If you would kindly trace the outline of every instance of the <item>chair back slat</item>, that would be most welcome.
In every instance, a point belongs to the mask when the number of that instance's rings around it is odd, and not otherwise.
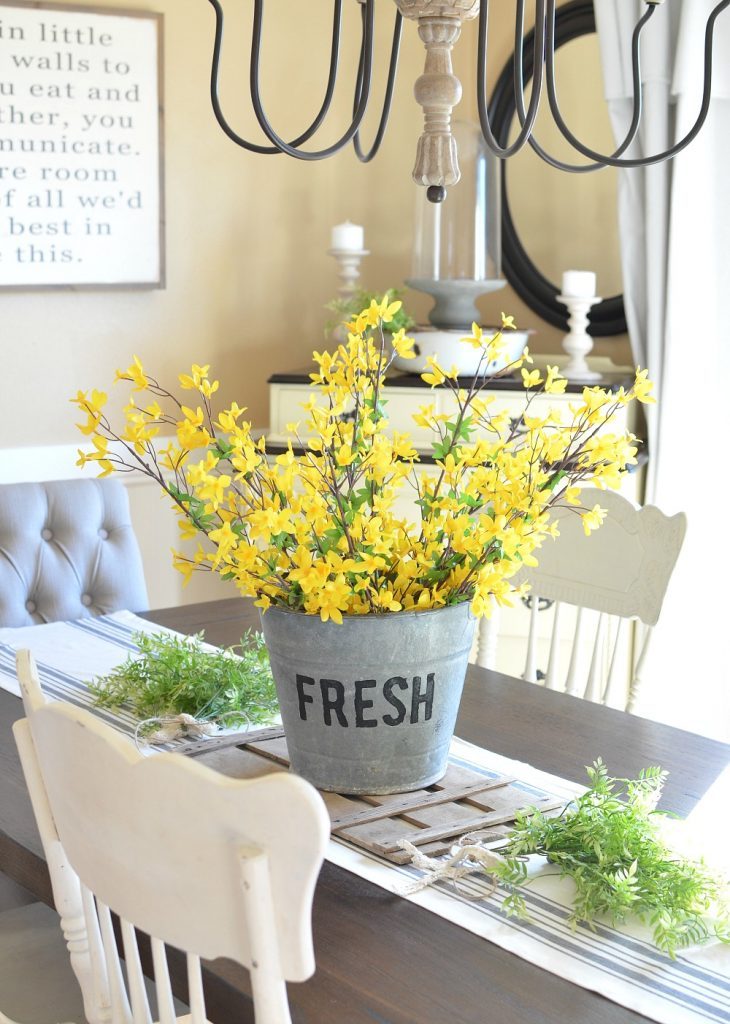
[[[151,947],[153,963],[155,987],[157,1002],[158,1020],[159,1024],[174,1024],[176,1018],[172,993],[165,945],[158,938],[152,937],[151,942]]]
[[[635,706],[643,679],[643,671],[649,648],[652,635],[652,631],[650,627],[646,627],[643,631],[643,636],[638,645],[638,652],[631,681],[626,710],[633,711]]]
[[[252,988],[257,1009],[257,1024],[291,1024],[285,985],[278,963],[279,955],[277,937],[273,925],[272,898],[268,860],[263,851],[244,851],[240,863],[241,881],[244,897],[246,921],[252,940],[252,953],[254,964],[251,973]]]
[[[617,703],[625,705],[626,694],[624,693],[621,700],[617,700],[621,683],[622,674],[621,669],[623,657],[622,643],[626,619],[613,617],[611,621],[615,621],[615,632],[609,668],[602,696],[602,703],[610,705]]]
[[[96,899],[96,904],[101,933],[108,979],[110,996],[113,1013],[112,1018],[115,1024],[132,1024],[132,1013],[122,971],[110,910],[107,905]]]
[[[113,1012],[109,981],[99,919],[97,913],[93,895],[87,887],[81,884],[80,889],[91,970],[91,982],[92,998],[95,1011],[93,1024],[103,1024],[113,1021]]]
[[[190,1011],[190,1024],[207,1024],[205,1004],[201,970],[200,957],[188,953],[187,958],[188,1000]]]
[[[560,643],[561,602],[555,602],[554,609],[553,624],[551,636],[549,658],[545,681],[546,688],[556,690],[560,688],[559,679]]]
[[[98,1008],[94,992],[94,982],[85,929],[80,883],[60,842],[41,772],[28,720],[24,719],[14,723],[13,730],[23,771],[50,873],[54,903],[59,915],[69,951],[71,965],[82,992],[86,1017],[90,1024],[105,1024],[105,1018]],[[23,660],[28,672],[21,685],[24,702],[28,693],[28,706],[33,707],[36,695],[40,706],[44,703],[34,666],[27,652],[23,652],[27,656]]]
[[[579,607],[577,611],[575,629],[568,671],[566,678],[565,691],[569,694],[576,696],[581,694],[579,680],[579,668],[583,631],[583,608]]]
[[[537,682],[538,634],[538,623],[539,601],[538,596],[533,594],[530,599],[530,619],[526,660],[523,678],[529,682]]]
[[[123,918],[120,920],[128,985],[133,1019],[134,1024],[153,1024],[140,959],[136,935],[134,926]]]
[[[604,653],[604,635],[606,620],[605,615],[601,614],[598,619],[594,639],[590,666],[583,695],[584,699],[597,703],[600,699],[602,688],[602,674],[601,670]]]

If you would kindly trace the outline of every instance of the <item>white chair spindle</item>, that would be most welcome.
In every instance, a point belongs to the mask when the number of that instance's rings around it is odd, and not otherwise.
[[[99,920],[93,893],[81,883],[80,891],[88,943],[88,951],[92,969],[91,992],[93,1003],[92,1014],[84,1007],[89,1024],[112,1022],[113,1018],[112,1004]]]
[[[619,685],[619,679],[621,675],[621,645],[624,624],[627,620],[620,618],[616,618],[616,630],[608,674],[602,697],[602,703],[613,705],[616,691]],[[626,702],[622,699],[616,706],[620,703],[623,708]]]
[[[187,954],[188,1000],[190,1011],[190,1024],[207,1024],[200,958],[192,954]]]
[[[526,681],[536,683],[537,681],[537,639],[539,604],[539,599],[537,595],[532,595],[530,599],[530,619],[526,662],[523,677]]]
[[[589,671],[583,697],[593,702],[600,702],[601,688],[602,665],[604,650],[604,634],[606,618],[602,612],[598,618],[593,649]]]
[[[581,642],[583,633],[583,607],[578,607],[576,615],[576,624],[565,688],[565,692],[575,696],[580,695],[578,681],[578,672],[580,657]]]
[[[285,982],[282,974],[272,900],[269,867],[265,853],[256,850],[243,852],[240,867],[244,899],[244,910],[251,943],[251,981],[256,1009],[257,1024],[291,1024]]]
[[[133,924],[120,917],[121,932],[123,943],[125,963],[134,1024],[152,1024],[144,977],[141,966],[135,930]]]
[[[644,635],[641,643],[639,655],[632,676],[626,708],[630,712],[634,710],[639,691],[643,680],[643,669],[647,656],[652,634],[652,627],[644,627]]]
[[[59,840],[41,773],[28,721],[16,723],[14,731],[19,755],[51,877],[54,904],[59,916],[72,967],[81,988],[85,1011],[89,1024],[106,1024],[104,1015],[99,1016],[97,1004],[94,997],[92,966],[89,952],[79,880],[69,863]],[[21,652],[18,662],[18,674],[25,700],[33,707],[42,707],[45,701],[41,692],[35,665],[27,652]]]
[[[555,690],[559,688],[558,683],[558,674],[560,646],[560,634],[561,602],[556,601],[554,607],[554,614],[549,657],[545,683],[546,688]]]
[[[154,973],[155,988],[157,1000],[158,1020],[159,1024],[175,1024],[176,1019],[173,996],[171,988],[165,944],[159,938],[151,937],[151,945]]]
[[[475,663],[483,668],[492,669],[496,668],[496,657],[500,618],[500,610],[495,600],[491,598],[491,612],[488,617],[484,617],[478,622],[475,636],[476,654]]]
[[[97,899],[96,902],[106,966],[114,1023],[132,1024],[132,1013],[123,976],[110,910],[104,903]]]

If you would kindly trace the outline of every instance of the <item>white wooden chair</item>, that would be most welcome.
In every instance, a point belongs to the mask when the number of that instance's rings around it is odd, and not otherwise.
[[[573,510],[559,510],[560,537],[545,541],[537,554],[539,566],[525,570],[514,580],[530,582],[530,629],[523,678],[534,683],[538,680],[538,649],[539,598],[555,602],[545,677],[546,688],[557,689],[594,701],[634,710],[653,627],[658,620],[664,596],[686,532],[686,517],[682,512],[669,518],[654,506],[636,507],[616,492],[584,488],[581,498],[583,507],[591,508],[597,503],[609,513],[600,529],[586,537],[580,517]],[[569,612],[565,605],[578,606],[567,672],[560,668],[560,657],[564,628]],[[636,644],[628,634],[627,620],[637,619],[647,628],[636,629]],[[589,654],[587,673],[581,659],[587,643]]]
[[[52,878],[54,894],[74,971],[80,983],[88,1024],[152,1024],[134,927],[150,935],[159,1022],[170,1024],[175,1020],[165,949],[166,943],[187,952],[190,1015],[179,1019],[199,1024],[206,1020],[199,958],[229,957],[249,968],[257,1024],[290,1024],[285,980],[302,981],[314,972],[311,926],[311,899],[329,835],[329,817],[316,790],[298,777],[280,772],[254,780],[232,780],[185,757],[168,753],[144,757],[128,741],[88,712],[60,702],[45,703],[30,652],[18,653],[18,670],[27,717],[14,725],[14,732]],[[123,975],[112,927],[112,911],[120,917],[127,982]]]

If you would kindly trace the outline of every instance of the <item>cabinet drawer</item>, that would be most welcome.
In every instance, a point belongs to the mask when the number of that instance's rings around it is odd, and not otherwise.
[[[453,415],[459,410],[454,395],[446,388],[435,389],[392,387],[386,390],[386,413],[391,430],[409,434],[418,450],[428,453],[436,437],[433,431],[415,424],[412,418],[422,406],[433,404],[438,412]],[[270,422],[268,436],[271,441],[278,443],[286,439],[286,423],[300,423],[301,436],[307,436],[305,426],[307,415],[303,407],[317,390],[314,386],[304,383],[271,383],[269,387]],[[495,414],[506,410],[513,419],[521,417],[525,410],[525,394],[517,385],[514,390],[485,391],[485,395],[493,397],[490,408]],[[575,394],[557,395],[540,394],[534,399],[530,406],[531,414],[544,417],[553,407],[561,409],[565,423],[569,417],[568,405],[580,402],[580,396]],[[626,407],[619,409],[607,429],[614,433],[633,428],[633,419],[629,420]]]
[[[386,394],[386,405],[385,410],[390,430],[402,433],[408,433],[416,447],[428,450],[434,438],[433,432],[414,423],[412,417],[418,412],[420,407],[433,401],[430,392],[420,389],[389,389]],[[271,384],[270,389],[270,427],[268,436],[271,441],[280,442],[286,437],[286,423],[299,422],[301,436],[308,436],[305,426],[307,415],[303,407],[316,392],[315,388],[302,384]]]

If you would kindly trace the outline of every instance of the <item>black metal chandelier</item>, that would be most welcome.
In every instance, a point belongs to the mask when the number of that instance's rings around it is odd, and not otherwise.
[[[362,31],[359,61],[355,79],[352,121],[338,140],[322,150],[301,148],[313,138],[327,117],[334,94],[339,62],[343,0],[334,0],[329,72],[323,103],[308,128],[288,143],[275,132],[264,111],[259,88],[259,71],[265,0],[254,0],[250,71],[250,96],[256,119],[269,145],[248,142],[231,127],[221,109],[218,86],[224,17],[221,0],[209,0],[215,11],[216,24],[211,76],[211,99],[216,118],[226,135],[242,148],[263,155],[285,154],[304,161],[323,160],[351,143],[362,163],[371,161],[381,145],[391,110],[404,17],[417,21],[419,35],[426,48],[425,70],[414,85],[415,98],[424,111],[424,130],[419,140],[413,176],[415,182],[426,187],[429,200],[440,203],[445,197],[447,188],[459,180],[458,154],[451,130],[451,112],[461,98],[462,87],[452,68],[451,53],[464,21],[478,17],[477,76],[477,107],[481,129],[487,146],[499,159],[507,159],[528,144],[547,164],[570,173],[587,173],[605,167],[634,168],[669,160],[692,142],[704,124],[710,109],[714,32],[717,19],[730,4],[730,0],[722,0],[713,8],[705,28],[703,94],[698,116],[686,135],[666,150],[642,157],[623,156],[637,135],[642,117],[641,34],[663,0],[643,0],[646,8],[634,28],[632,38],[633,105],[631,121],[626,136],[612,153],[602,154],[579,141],[562,118],[555,81],[555,25],[557,0],[535,0],[535,24],[530,64],[533,83],[529,103],[525,102],[523,56],[525,41],[525,0],[516,0],[514,67],[514,100],[520,130],[511,144],[502,146],[493,132],[486,92],[489,1],[480,0],[397,0],[384,103],[375,137],[369,149],[361,144],[360,129],[370,98],[373,63],[375,0],[354,0],[361,5]],[[553,119],[564,139],[589,163],[571,164],[551,156],[535,139],[533,131],[544,88]]]

